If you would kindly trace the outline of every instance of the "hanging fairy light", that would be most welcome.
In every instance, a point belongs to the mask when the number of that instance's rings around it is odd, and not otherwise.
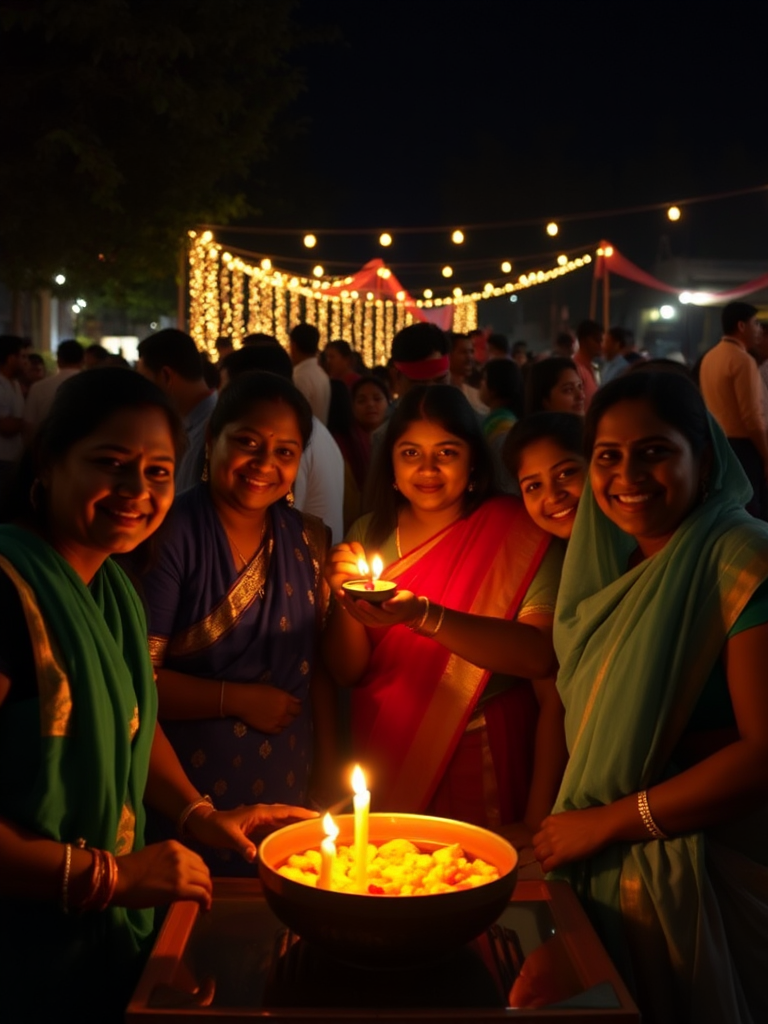
[[[502,273],[507,274],[511,273],[512,267],[512,263],[509,261],[503,261],[501,264],[501,269]]]
[[[325,271],[323,266],[318,264],[314,267],[312,272],[315,277],[319,278],[323,276]]]
[[[392,237],[389,233],[385,232],[379,236],[379,244],[383,247],[387,247],[391,246],[392,242]]]
[[[681,211],[679,207],[675,206],[670,206],[667,211],[667,216],[670,221],[678,221],[681,216]]]
[[[442,276],[446,278],[450,278],[453,274],[453,270],[451,266],[444,266],[442,269]]]
[[[455,245],[460,245],[464,242],[465,238],[464,234],[459,228],[453,231],[451,236],[451,240]]]
[[[310,233],[305,235],[303,239],[303,243],[306,248],[314,248],[317,243],[316,235]]]
[[[567,265],[568,261],[568,257],[564,254],[558,255],[557,261],[558,265],[562,267]]]
[[[554,222],[549,222],[546,227],[546,232],[550,237],[554,237],[558,234],[559,230],[558,225]]]

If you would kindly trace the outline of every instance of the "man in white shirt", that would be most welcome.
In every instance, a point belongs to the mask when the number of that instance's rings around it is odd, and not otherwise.
[[[58,389],[64,381],[82,370],[84,362],[84,347],[75,339],[68,339],[61,342],[57,349],[57,373],[34,383],[27,396],[24,412],[24,443],[29,445],[49,412]]]
[[[314,415],[327,427],[331,396],[330,379],[318,362],[318,354],[320,337],[318,329],[313,324],[301,323],[291,329],[289,352],[293,368],[293,383],[307,398]]]
[[[23,453],[23,424],[24,398],[17,378],[22,369],[22,353],[25,343],[22,338],[3,334],[0,338],[0,519],[5,519],[9,510],[18,467]]]

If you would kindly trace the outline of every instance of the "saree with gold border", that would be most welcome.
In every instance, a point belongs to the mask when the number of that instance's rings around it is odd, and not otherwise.
[[[11,680],[12,690],[0,710],[0,814],[30,831],[66,844],[84,838],[88,844],[121,855],[143,847],[144,820],[143,799],[156,718],[156,693],[146,643],[146,620],[138,597],[122,570],[108,558],[88,587],[52,547],[28,530],[6,525],[0,528],[0,570],[16,590],[31,643],[36,680]],[[5,899],[0,905],[0,930],[3,936],[0,989],[6,1006],[14,1005],[14,991],[31,1015],[36,1004],[55,1007],[57,1020],[107,1020],[125,1004],[152,932],[153,911],[111,907],[101,914],[64,914],[59,907]],[[13,695],[15,681],[21,696]]]
[[[720,430],[712,423],[714,462],[709,495],[690,514],[661,551],[628,570],[629,558],[637,543],[603,516],[588,485],[583,496],[565,561],[555,620],[555,647],[561,665],[557,685],[566,709],[566,733],[570,756],[554,812],[607,804],[649,787],[681,771],[677,749],[735,623],[768,575],[768,527],[743,511],[749,484]],[[647,842],[617,844],[557,872],[573,884],[614,961],[635,993],[647,1020],[658,1022],[755,1022],[768,1019],[768,1000],[764,978],[768,949],[768,816],[758,808],[752,817],[713,830]]]
[[[495,826],[523,817],[530,778],[537,705],[528,680],[512,680],[474,716],[491,673],[453,654],[434,641],[399,625],[385,631],[370,631],[373,648],[368,670],[352,692],[352,741],[355,754],[370,775],[373,810],[428,812]],[[460,520],[385,568],[384,577],[415,593],[454,610],[507,619],[516,617],[552,539],[531,522],[518,498],[492,498],[471,515]]]
[[[204,484],[178,497],[174,504],[158,563],[142,580],[149,616],[150,647],[154,665],[208,679],[269,685],[285,690],[302,701],[302,713],[279,735],[266,735],[234,717],[179,721],[163,720],[163,727],[186,773],[200,791],[211,795],[217,807],[225,809],[256,802],[306,804],[312,753],[312,713],[309,688],[316,657],[318,624],[324,598],[320,572],[327,536],[323,522],[279,503],[270,507],[264,543],[241,573],[237,571],[224,530]],[[256,870],[235,854],[194,846],[215,874],[248,874]],[[164,823],[150,815],[150,836],[170,836]]]

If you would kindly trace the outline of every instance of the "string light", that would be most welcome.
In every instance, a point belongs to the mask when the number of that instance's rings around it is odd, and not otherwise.
[[[558,265],[562,267],[567,265],[568,261],[568,257],[563,254],[558,256],[557,261]]]
[[[451,236],[451,240],[454,244],[459,245],[463,243],[465,239],[464,233],[460,229],[454,230]]]
[[[667,211],[667,216],[670,221],[675,221],[679,220],[681,216],[681,212],[679,207],[675,206],[670,206]]]
[[[450,278],[453,274],[453,270],[451,266],[444,266],[442,269],[442,276],[446,278]]]
[[[549,236],[553,237],[557,235],[559,230],[557,223],[553,222],[549,222],[546,227],[546,231]]]
[[[312,272],[315,277],[319,278],[324,276],[324,267],[318,264],[314,267]]]
[[[392,237],[389,233],[385,232],[379,236],[379,244],[383,247],[387,247],[391,246],[392,242]]]
[[[306,248],[313,248],[317,245],[317,240],[315,235],[310,233],[305,235],[303,239],[303,243]]]
[[[512,263],[509,261],[504,261],[501,265],[501,271],[505,274],[509,274],[512,270]]]

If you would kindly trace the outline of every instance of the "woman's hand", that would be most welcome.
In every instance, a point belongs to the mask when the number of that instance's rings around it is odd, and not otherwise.
[[[541,828],[533,837],[534,852],[543,870],[547,872],[565,864],[586,859],[598,852],[612,841],[612,833],[609,827],[611,816],[611,805],[564,812],[546,817],[541,824]]]
[[[338,544],[330,551],[326,559],[324,574],[332,593],[340,600],[344,601],[343,583],[360,578],[360,572],[358,568],[358,559],[366,559],[365,551],[361,544],[356,542]]]
[[[130,908],[145,908],[168,904],[176,900],[191,900],[196,902],[204,909],[210,909],[212,897],[212,885],[209,871],[200,856],[179,842],[171,840],[150,845],[139,851],[118,857],[118,879],[112,904]]]
[[[193,838],[210,847],[235,849],[250,863],[256,858],[257,848],[248,837],[254,832],[264,831],[298,821],[317,817],[317,812],[305,808],[282,804],[255,804],[224,811],[209,811],[203,804],[199,813],[193,812],[185,823],[186,830]]]
[[[276,735],[292,724],[302,711],[302,702],[289,693],[276,687],[262,684],[226,684],[223,709],[227,715],[236,716],[252,728],[267,734]]]
[[[361,598],[344,598],[344,605],[349,614],[368,627],[379,628],[384,628],[403,623],[408,623],[420,620],[425,610],[424,602],[408,590],[399,591],[389,600],[378,605]]]

